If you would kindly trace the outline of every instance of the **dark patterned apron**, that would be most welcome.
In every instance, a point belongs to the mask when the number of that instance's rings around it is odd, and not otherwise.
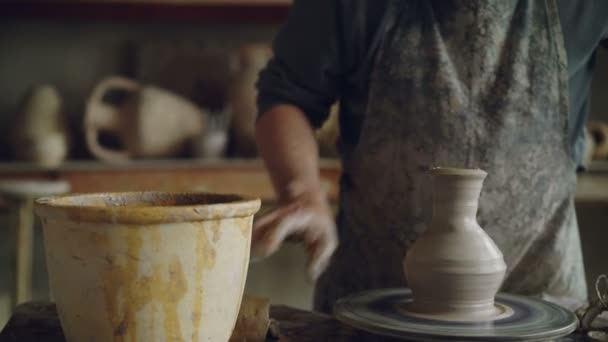
[[[328,270],[318,282],[315,301],[316,309],[329,312],[336,299],[361,290],[406,285],[402,264],[403,256],[428,223],[430,193],[426,171],[433,166],[478,167],[489,172],[480,198],[479,221],[503,252],[508,268],[502,291],[541,297],[572,307],[583,304],[587,297],[580,242],[573,202],[576,179],[574,162],[570,158],[567,134],[568,113],[566,60],[557,8],[554,0],[454,0],[404,1],[393,2],[393,22],[383,41],[370,77],[370,91],[358,141],[342,145],[343,174],[338,220],[340,245]]]

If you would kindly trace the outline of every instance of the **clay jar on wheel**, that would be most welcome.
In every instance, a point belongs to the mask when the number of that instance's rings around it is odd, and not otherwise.
[[[479,169],[436,168],[430,171],[432,179],[433,209],[432,219],[426,230],[407,253],[404,263],[406,277],[413,292],[414,302],[408,310],[415,313],[457,320],[478,320],[496,315],[494,298],[504,278],[506,267],[502,254],[493,241],[479,225],[476,218],[478,203],[483,182],[488,173]]]

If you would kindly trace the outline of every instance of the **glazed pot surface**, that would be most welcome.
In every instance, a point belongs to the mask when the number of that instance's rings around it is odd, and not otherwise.
[[[248,267],[252,219],[260,204],[259,200],[226,195],[143,192],[75,195],[44,198],[37,201],[36,209],[43,222],[44,238],[51,290],[56,304],[67,341],[228,341],[235,324],[243,292]]]

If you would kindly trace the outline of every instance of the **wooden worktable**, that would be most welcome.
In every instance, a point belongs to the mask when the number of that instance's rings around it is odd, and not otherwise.
[[[274,194],[271,183],[264,165],[258,160],[225,160],[219,161],[167,160],[165,161],[144,161],[110,164],[93,161],[87,162],[69,162],[54,170],[43,170],[27,164],[15,163],[0,163],[0,180],[13,179],[60,179],[70,182],[72,192],[133,191],[153,190],[164,191],[203,191],[246,194],[259,197],[266,202],[274,202]],[[377,338],[344,325],[328,316],[281,306],[274,306],[271,311],[271,315],[278,323],[279,330],[283,337],[282,341],[306,342],[311,341],[373,341]],[[0,335],[0,342],[25,342],[34,341],[49,342],[64,341],[54,307],[51,303],[25,305],[19,308]],[[580,176],[576,202],[593,204],[598,202],[608,206],[608,164],[602,164]],[[339,162],[334,160],[322,160],[320,167],[324,186],[332,200],[337,200],[339,180],[341,170]],[[570,337],[561,341],[586,341],[579,337]]]
[[[268,341],[311,342],[350,342],[369,341],[396,342],[396,339],[382,338],[348,327],[330,316],[283,306],[272,306],[270,314],[272,319],[276,321],[273,330],[277,331],[274,337],[269,336]],[[0,342],[65,342],[54,304],[47,302],[39,302],[37,303],[26,303],[19,306],[5,327],[0,334]],[[582,336],[573,335],[559,340],[559,342],[582,342],[591,340]]]

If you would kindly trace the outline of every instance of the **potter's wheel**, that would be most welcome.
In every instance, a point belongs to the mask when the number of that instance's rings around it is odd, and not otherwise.
[[[499,314],[484,321],[469,322],[463,321],[434,319],[430,317],[412,314],[406,310],[413,298],[411,290],[403,288],[368,291],[339,300],[335,305],[334,314],[341,321],[357,328],[381,335],[407,339],[433,341],[458,340],[496,341],[513,340],[546,340],[558,338],[572,333],[577,328],[577,317],[572,313],[554,304],[538,299],[502,293],[496,294],[495,301],[498,308],[503,308],[503,314]]]

